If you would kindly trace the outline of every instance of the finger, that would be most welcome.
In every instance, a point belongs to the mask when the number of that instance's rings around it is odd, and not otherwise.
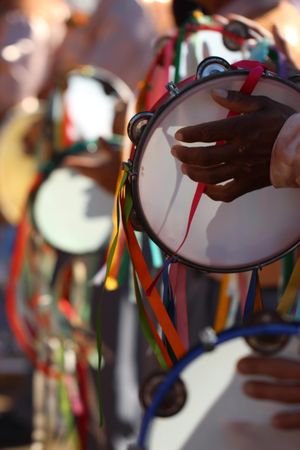
[[[280,33],[280,30],[277,25],[274,24],[272,28],[273,35],[275,43],[275,45],[281,53],[285,56],[288,68],[288,71],[292,72],[298,69],[296,60],[294,61],[291,53],[289,44]]]
[[[171,154],[176,158],[182,162],[186,164],[197,165],[204,167],[205,166],[213,166],[225,162],[229,162],[241,155],[240,154],[236,146],[229,144],[225,144],[223,145],[212,146],[206,147],[188,147],[177,145],[172,147]]]
[[[221,15],[217,14],[214,14],[212,17],[214,21],[224,26],[228,24],[229,20],[225,17]]]
[[[249,135],[249,123],[241,116],[205,123],[193,126],[186,127],[181,129],[176,132],[175,137],[176,139],[187,143],[198,142],[205,142],[209,143],[214,142],[227,140],[231,140],[236,137],[240,136],[242,138],[248,132]],[[253,122],[257,123],[256,118]],[[251,117],[247,118],[251,120]]]
[[[275,43],[276,46],[278,50],[285,54],[287,57],[288,53],[288,50],[287,43],[283,37],[281,36],[279,28],[274,24],[272,28],[273,35]]]
[[[251,29],[259,34],[263,37],[266,37],[272,39],[272,33],[270,32],[261,25],[259,23],[255,22],[254,21],[243,16],[236,14],[232,13],[227,16],[229,20],[235,20],[243,23]]]
[[[223,185],[213,185],[207,186],[205,192],[208,197],[215,201],[226,202],[230,202],[241,196],[253,191],[270,185],[270,181],[263,178],[255,179],[246,177],[235,179]]]
[[[271,359],[259,357],[249,357],[241,359],[238,363],[237,369],[241,374],[252,375],[266,375],[277,379],[294,380],[300,380],[300,364],[298,361],[290,360],[283,358],[273,358]]]
[[[74,168],[94,168],[99,167],[102,163],[107,161],[107,157],[95,157],[91,155],[87,154],[88,155],[74,156],[69,156],[64,159],[63,164],[65,167]]]
[[[205,192],[208,197],[215,201],[226,202],[230,202],[250,191],[248,183],[242,183],[244,182],[237,183],[236,179],[231,181],[222,185],[211,185],[207,186]]]
[[[197,166],[182,164],[182,173],[190,178],[194,181],[203,183],[208,184],[218,184],[236,177],[239,174],[240,168],[233,164],[225,164],[215,167],[208,169]]]
[[[231,111],[238,113],[248,113],[247,116],[232,117],[217,121],[204,123],[179,129],[175,134],[175,138],[180,141],[189,142],[215,142],[219,140],[226,140],[238,136],[242,137],[249,133],[249,129],[255,128],[259,119],[258,112],[263,111],[272,104],[273,106],[277,106],[277,103],[264,96],[252,96],[234,91],[227,91],[223,89],[216,89],[212,91],[212,96],[217,103]]]
[[[270,98],[263,96],[253,96],[237,91],[228,90],[222,89],[214,89],[210,92],[212,97],[217,103],[231,111],[238,113],[249,113],[259,111],[265,109],[270,103]]]
[[[298,403],[300,402],[300,385],[284,385],[280,383],[273,383],[258,381],[249,381],[244,384],[243,389],[246,395],[253,398],[257,399],[268,400],[291,404]]]
[[[281,413],[274,416],[273,415],[272,422],[273,426],[277,428],[284,429],[299,429],[300,427],[300,412],[293,412],[291,413]]]

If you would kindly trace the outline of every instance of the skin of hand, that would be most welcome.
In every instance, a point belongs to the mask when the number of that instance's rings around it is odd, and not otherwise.
[[[290,76],[295,74],[299,72],[300,68],[300,66],[299,55],[298,58],[294,58],[293,50],[288,42],[283,38],[277,25],[274,25],[272,29],[275,45],[278,49],[285,57],[286,59],[287,69]]]
[[[261,37],[266,38],[272,39],[272,33],[267,30],[262,26],[258,23],[253,20],[252,20],[240,15],[231,13],[233,14],[229,14],[225,17],[217,14],[213,16],[214,20],[218,22],[223,25],[227,25],[230,21],[238,21],[244,24]]]
[[[289,107],[263,96],[251,96],[234,91],[228,91],[221,89],[214,89],[211,94],[215,102],[229,110],[239,114],[230,118],[183,128],[176,132],[175,138],[184,143],[207,143],[209,147],[189,147],[184,145],[174,145],[171,150],[172,155],[182,163],[181,169],[184,174],[194,181],[207,184],[206,193],[211,199],[218,201],[229,202],[244,194],[270,185],[270,162],[273,145],[279,132],[286,121],[295,111]]]
[[[116,187],[121,161],[121,152],[116,150],[112,145],[108,143],[105,139],[101,138],[99,140],[97,152],[91,153],[86,153],[76,156],[67,156],[64,161],[64,166],[78,170],[82,174],[93,179],[97,184],[114,195]]]
[[[253,399],[275,401],[280,403],[287,404],[299,405],[299,410],[290,412],[281,412],[272,417],[272,425],[277,428],[284,429],[300,429],[300,365],[299,361],[291,360],[283,358],[251,357],[242,358],[238,363],[237,368],[239,373],[243,375],[260,375],[270,378],[263,381],[257,381],[251,380],[246,382],[243,387],[245,394]]]

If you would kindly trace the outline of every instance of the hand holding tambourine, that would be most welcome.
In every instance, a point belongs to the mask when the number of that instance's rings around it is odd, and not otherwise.
[[[238,92],[219,89],[212,92],[213,99],[220,105],[240,115],[226,119],[184,128],[177,131],[175,138],[184,143],[203,142],[208,143],[210,147],[188,147],[176,145],[172,147],[172,153],[182,164],[181,168],[182,172],[194,181],[206,183],[206,194],[213,200],[228,202],[249,192],[271,185],[270,174],[270,163],[273,145],[280,130],[286,121],[295,111],[288,106],[264,96],[249,96]],[[221,140],[222,144],[212,144]]]

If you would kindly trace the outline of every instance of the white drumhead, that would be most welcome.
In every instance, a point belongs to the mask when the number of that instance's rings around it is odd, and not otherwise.
[[[180,69],[180,75],[181,79],[184,79],[194,75],[196,71],[198,64],[206,58],[213,56],[221,57],[231,64],[245,59],[249,59],[250,53],[246,48],[236,51],[231,51],[224,45],[222,32],[213,30],[200,30],[197,32],[192,34],[183,44],[181,52]]]
[[[246,379],[236,373],[236,365],[239,359],[250,354],[250,350],[242,337],[228,342],[218,347],[212,352],[204,355],[195,360],[181,373],[180,377],[184,382],[187,392],[187,399],[183,408],[177,415],[167,418],[155,418],[150,429],[148,450],[281,450],[285,448],[293,450],[299,449],[300,431],[279,431],[272,427],[270,423],[272,416],[277,413],[287,411],[292,411],[294,407],[268,401],[257,401],[245,396],[242,391],[242,386]],[[283,351],[281,356],[299,358],[299,341],[294,339],[287,350]]]
[[[89,77],[85,77],[80,74],[73,73],[69,76],[68,83],[68,88],[65,94],[65,100],[71,123],[68,130],[73,141],[84,140],[96,140],[100,137],[108,139],[113,135],[112,129],[114,118],[116,104],[119,98],[116,94],[112,95],[108,95],[105,91],[104,84],[95,78]]]
[[[65,168],[54,170],[37,191],[33,204],[33,219],[38,230],[50,245],[62,251],[73,254],[83,254],[97,251],[107,244],[112,230],[112,224],[111,215],[113,207],[113,195],[100,188],[93,180],[80,174],[76,171]]]
[[[170,154],[171,147],[177,142],[174,138],[175,131],[182,127],[221,119],[227,117],[227,111],[212,100],[210,93],[213,88],[240,90],[246,75],[229,72],[222,76],[190,87],[166,105],[150,124],[137,148],[134,170],[138,172],[137,183],[134,187],[137,206],[143,218],[145,228],[156,243],[170,254],[174,253],[182,242],[185,234],[192,201],[197,184],[181,174],[180,163]],[[199,204],[186,241],[177,255],[187,263],[211,271],[223,272],[247,269],[264,264],[280,256],[299,241],[300,233],[298,224],[300,219],[300,189],[276,189],[269,187],[245,195],[230,203],[214,202],[204,195]],[[266,95],[275,100],[287,104],[299,112],[300,108],[300,92],[275,78],[262,78],[255,89],[252,95]]]

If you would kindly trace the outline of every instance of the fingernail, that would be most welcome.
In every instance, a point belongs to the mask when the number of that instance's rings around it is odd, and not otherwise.
[[[247,370],[247,363],[243,361],[239,361],[237,365],[237,370],[242,373],[246,372]]]
[[[219,89],[212,89],[211,94],[218,97],[222,98],[227,99],[228,95],[228,91],[227,90],[218,88]]]
[[[181,168],[182,173],[185,175],[187,172],[185,165],[182,165]]]
[[[255,388],[251,382],[246,382],[243,387],[243,389],[246,394],[251,396],[255,394],[256,391]]]
[[[273,417],[271,420],[272,425],[276,428],[282,428],[282,416],[283,415],[279,414],[274,416]]]
[[[184,140],[183,139],[183,135],[181,131],[177,131],[175,134],[175,139],[179,140],[180,141]]]

